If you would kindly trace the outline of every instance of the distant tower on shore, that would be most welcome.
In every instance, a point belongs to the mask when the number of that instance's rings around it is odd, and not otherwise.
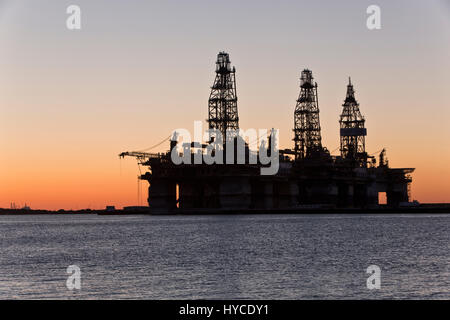
[[[231,67],[231,64],[229,54],[224,52],[220,52],[217,57],[216,68],[216,75],[213,86],[211,88],[211,92],[208,103],[208,117],[209,129],[215,129],[221,132],[225,142],[227,128],[228,129],[238,130],[239,128],[238,120],[239,121],[237,105],[237,98],[235,74],[235,67]]]
[[[322,150],[321,137],[321,131],[319,117],[318,97],[317,90],[317,83],[313,83],[312,71],[306,69],[302,71],[301,76],[300,92],[295,109],[294,116],[294,127],[295,157],[297,159],[302,159],[320,153]]]
[[[367,135],[367,131],[365,127],[365,120],[360,111],[358,102],[356,100],[353,86],[349,77],[349,83],[347,86],[346,98],[343,105],[343,110],[340,119],[340,146],[341,156],[346,159],[354,160],[356,165],[363,167],[367,166],[367,158],[368,156],[365,150],[365,136]]]

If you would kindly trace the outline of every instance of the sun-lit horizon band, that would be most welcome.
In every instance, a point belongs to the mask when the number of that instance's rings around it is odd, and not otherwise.
[[[145,2],[75,1],[82,8],[82,30],[72,31],[66,29],[66,9],[73,1],[19,1],[0,1],[0,208],[9,208],[12,202],[20,207],[26,204],[34,209],[102,209],[109,205],[117,206],[146,205],[147,182],[138,181],[139,169],[134,159],[119,159],[118,154],[123,151],[140,150],[158,143],[178,127],[193,130],[193,121],[200,120],[206,123],[209,88],[213,80],[216,56],[219,51],[227,51],[236,70],[240,128],[279,128],[280,148],[293,148],[293,113],[298,93],[300,72],[306,68],[313,70],[318,89],[323,145],[338,155],[339,139],[339,119],[350,75],[367,128],[366,147],[369,154],[375,154],[386,147],[390,167],[413,167],[412,199],[425,203],[450,202],[450,147],[449,105],[450,97],[450,5],[445,1],[320,1],[316,4],[302,1],[185,1]],[[366,29],[366,7],[374,3],[382,8],[382,29],[373,31]],[[169,149],[169,143],[156,147],[152,152],[163,152]],[[224,25],[218,21],[234,21]]]

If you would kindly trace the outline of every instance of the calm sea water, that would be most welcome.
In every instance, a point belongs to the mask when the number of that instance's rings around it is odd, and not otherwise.
[[[248,299],[378,299],[389,298],[450,299],[450,215],[259,215],[213,216],[91,216],[64,215],[60,216],[0,216],[0,299],[7,299]],[[81,290],[69,291],[66,286],[67,275],[66,270],[69,265],[78,265],[81,270]],[[366,268],[374,264],[381,268],[381,290],[368,290],[366,286],[367,277]]]

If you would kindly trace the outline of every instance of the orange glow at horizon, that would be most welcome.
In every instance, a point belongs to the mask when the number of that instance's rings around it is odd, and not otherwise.
[[[119,159],[115,150],[111,149],[109,153],[100,153],[94,149],[81,154],[76,151],[69,156],[52,152],[51,161],[46,160],[45,153],[52,151],[43,149],[42,159],[32,155],[32,150],[28,158],[25,153],[17,158],[11,158],[2,162],[9,170],[0,169],[2,182],[0,186],[0,207],[8,208],[13,201],[18,206],[27,205],[34,209],[49,209],[53,210],[62,209],[103,209],[108,205],[113,205],[119,208],[132,205],[146,204],[148,182],[140,181],[140,201],[137,200],[138,193],[136,188],[137,178],[139,172],[136,160],[131,158]],[[392,146],[388,151],[388,157],[391,167],[416,167],[416,171],[412,174],[413,180],[411,191],[413,200],[430,203],[436,203],[449,202],[450,176],[450,168],[445,166],[449,155],[441,152],[440,157],[430,158],[425,156],[412,158],[407,154],[403,155],[398,152],[394,152],[396,148]],[[289,147],[292,139],[282,134],[287,134],[285,129],[282,133],[280,144],[282,148]],[[155,150],[160,152],[168,150],[168,143]]]

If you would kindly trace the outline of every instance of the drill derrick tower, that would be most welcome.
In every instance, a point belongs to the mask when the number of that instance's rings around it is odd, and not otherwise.
[[[216,75],[213,86],[211,88],[211,92],[208,103],[209,116],[208,117],[209,129],[214,129],[219,131],[222,133],[223,141],[225,142],[227,129],[239,130],[238,120],[237,99],[235,73],[235,67],[232,68],[228,53],[220,52],[217,57],[216,68]]]
[[[367,135],[367,131],[365,127],[365,120],[359,109],[359,105],[355,98],[353,86],[349,77],[349,83],[347,87],[347,92],[345,101],[343,105],[343,110],[340,119],[340,146],[341,156],[344,158],[353,160],[357,166],[365,167],[367,164],[367,160],[368,156],[365,150],[365,136]]]
[[[313,83],[312,71],[306,69],[302,71],[301,76],[300,93],[297,102],[294,114],[294,128],[295,156],[296,160],[319,154],[322,150],[320,126],[317,87],[317,83]]]

